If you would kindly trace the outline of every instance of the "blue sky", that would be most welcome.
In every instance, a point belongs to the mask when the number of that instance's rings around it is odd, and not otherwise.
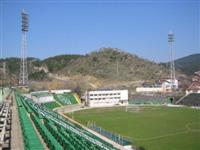
[[[118,48],[131,53],[136,54],[141,57],[158,62],[168,61],[170,52],[167,41],[167,35],[170,30],[175,33],[175,43],[174,47],[176,56],[174,57],[178,58],[195,53],[200,53],[200,0],[156,0],[142,1],[126,0],[84,0],[80,1],[74,0],[53,0],[41,1],[25,0],[1,0],[1,16],[1,48],[3,51],[2,57],[20,56],[21,22],[20,14],[23,8],[25,8],[29,14],[30,24],[28,35],[28,55],[34,57],[41,58],[41,59],[60,54],[85,54],[103,47],[109,47]]]

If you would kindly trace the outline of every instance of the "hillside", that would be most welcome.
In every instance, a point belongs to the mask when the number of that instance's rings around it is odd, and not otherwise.
[[[165,73],[165,69],[157,64],[147,60],[138,57],[138,56],[125,52],[121,51],[117,49],[108,48],[104,48],[97,51],[95,51],[91,53],[77,59],[69,62],[67,66],[62,70],[58,72],[59,74],[72,75],[80,74],[83,75],[88,75],[103,79],[116,80],[126,81],[131,80],[143,80],[156,79]]]
[[[199,70],[200,70],[200,54],[192,54],[194,55],[190,55],[176,60],[175,63],[176,69],[179,70],[184,73],[188,75],[191,75],[195,72]]]
[[[9,57],[11,58],[0,59],[0,74],[2,78],[1,79],[3,78],[2,70],[3,68],[3,62],[6,62],[6,76],[4,77],[6,81],[5,80],[5,84],[8,84],[9,83],[13,85],[17,84],[18,82],[20,67],[20,58],[14,57]],[[31,75],[34,67],[35,65],[36,67],[39,62],[40,64],[40,60],[36,58],[30,57],[28,57],[27,59],[28,65],[27,63],[28,67],[28,68],[32,68],[28,70],[29,74],[30,75]]]
[[[60,56],[50,57],[42,61],[41,64],[42,66],[46,66],[49,72],[54,73],[58,71],[63,69],[66,65],[68,65],[70,61],[78,59],[80,57],[84,57],[81,55],[58,55]]]
[[[129,53],[117,49],[109,48],[103,48],[90,54],[82,55],[61,55],[53,57],[48,58],[44,60],[40,60],[35,58],[28,58],[29,78],[32,83],[39,88],[49,88],[55,87],[57,88],[62,87],[77,88],[77,86],[86,88],[111,87],[120,85],[121,86],[128,85],[134,82],[134,84],[140,81],[149,80],[155,80],[167,74],[167,70],[163,66]],[[18,83],[18,79],[20,59],[18,58],[6,58],[7,72],[7,79],[11,77],[13,78],[11,84]]]

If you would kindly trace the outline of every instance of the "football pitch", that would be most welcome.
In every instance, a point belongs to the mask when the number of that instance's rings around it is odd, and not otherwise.
[[[200,109],[183,108],[179,108],[159,106],[150,107],[146,106],[147,107],[141,107],[136,111],[131,111],[126,112],[124,107],[101,108],[97,108],[79,111],[73,113],[73,118],[77,121],[85,125],[89,122],[95,122],[97,126],[101,127],[113,133],[117,133],[131,140],[135,146],[142,147],[146,150],[200,150]]]

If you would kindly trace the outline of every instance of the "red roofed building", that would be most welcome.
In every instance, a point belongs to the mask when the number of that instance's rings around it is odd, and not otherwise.
[[[195,93],[200,93],[200,71],[198,71],[194,73],[194,77],[192,79],[192,83],[186,91],[186,94]]]

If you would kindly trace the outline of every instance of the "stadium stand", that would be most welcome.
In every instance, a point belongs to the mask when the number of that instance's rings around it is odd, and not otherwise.
[[[8,96],[10,95],[10,91],[9,88],[0,88],[0,95],[1,99],[0,104],[0,149],[10,149],[11,138],[10,134],[11,136],[11,118],[12,120],[11,114],[12,112],[10,108],[10,102],[7,101]]]
[[[48,109],[47,109],[41,105],[36,104],[32,99],[29,99],[20,95],[20,94],[16,93],[16,99],[18,107],[20,111],[20,119],[22,123],[22,127],[24,132],[24,128],[27,129],[23,126],[32,126],[28,123],[25,125],[23,119],[27,122],[29,122],[27,118],[27,114],[30,114],[31,119],[35,125],[43,140],[46,144],[50,150],[59,150],[63,149],[72,150],[113,150],[117,149],[112,146],[112,145],[101,139],[95,135],[84,129],[80,126],[64,118],[60,115]],[[29,141],[30,138],[25,139]],[[25,143],[29,143],[30,142],[25,141]],[[24,134],[25,138],[27,134]],[[33,145],[29,144],[29,147]]]
[[[51,110],[55,108],[61,106],[56,102],[46,102],[48,103],[43,103],[43,105],[47,108]]]
[[[74,96],[76,100],[79,104],[81,104],[81,100],[77,94],[75,93],[73,93]]]
[[[65,105],[77,104],[78,103],[74,95],[72,94],[74,93],[65,93],[63,94],[54,94],[54,99],[60,103],[60,104]]]
[[[36,127],[41,135],[43,139],[49,148],[50,149],[58,150],[62,149],[62,147],[55,138],[53,135],[52,137],[52,135],[46,127],[45,129],[45,127],[41,122],[38,117],[33,114],[31,114],[31,118],[36,126]]]
[[[77,101],[73,93],[64,93],[64,94],[66,97],[67,98],[70,100],[71,104],[77,104]]]
[[[20,119],[21,127],[23,134],[24,145],[24,149],[35,150],[35,149],[39,150],[43,150],[44,149],[42,144],[31,122],[31,121],[28,116],[25,108],[23,105],[22,101],[22,97],[18,95],[20,94],[15,93],[17,94],[15,95],[18,107],[18,111]]]
[[[171,103],[169,98],[165,97],[167,96],[159,95],[144,95],[136,94],[138,95],[134,95],[130,101],[129,99],[129,104],[167,104]]]
[[[5,150],[6,148],[9,149],[10,145],[10,127],[9,127],[11,124],[11,113],[9,105],[5,103],[1,103],[0,106],[0,149],[2,146]]]
[[[48,92],[36,92],[38,93],[34,92],[36,93],[32,93],[31,96],[34,96],[40,98],[38,97],[42,97],[51,96],[52,94]]]
[[[179,100],[179,102],[177,104],[189,106],[195,106],[199,107],[200,105],[200,93],[192,93],[188,95]]]

